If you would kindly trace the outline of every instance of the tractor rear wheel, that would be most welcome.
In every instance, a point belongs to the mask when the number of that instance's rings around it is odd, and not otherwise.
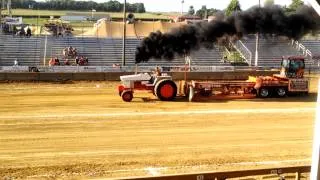
[[[133,98],[133,94],[132,91],[123,91],[121,95],[123,101],[127,102],[131,102]]]
[[[155,95],[162,101],[171,101],[176,97],[177,93],[177,87],[175,83],[171,80],[160,80],[156,85],[154,89]]]

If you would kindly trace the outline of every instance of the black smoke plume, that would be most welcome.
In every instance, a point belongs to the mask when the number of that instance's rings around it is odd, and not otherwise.
[[[222,18],[209,22],[204,22],[182,26],[174,29],[168,33],[154,32],[142,40],[141,44],[137,47],[135,59],[136,63],[147,62],[150,58],[171,60],[176,56],[182,56],[200,48],[201,46],[209,48],[211,47],[222,38],[227,37],[234,39],[239,39],[244,35],[257,33],[258,32],[262,34],[270,34],[278,36],[287,36],[288,38],[297,39],[308,33],[312,33],[318,30],[317,21],[319,18],[314,11],[314,10],[306,6],[300,9],[295,13],[287,15],[280,6],[270,6],[263,8],[253,7],[246,11],[236,13],[232,16],[227,18]]]

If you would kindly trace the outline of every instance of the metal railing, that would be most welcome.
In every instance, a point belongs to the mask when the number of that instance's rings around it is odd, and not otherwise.
[[[285,179],[284,173],[285,174],[290,174],[295,173],[295,178],[296,180],[300,180],[301,176],[301,173],[309,173],[312,167],[308,166],[298,166],[296,167],[288,167],[278,168],[266,169],[244,170],[239,171],[219,172],[210,172],[191,174],[170,175],[154,177],[145,177],[125,178],[121,178],[119,179],[126,180],[207,180],[211,179],[224,180],[231,178],[239,178],[257,176],[269,175],[273,175],[279,178],[280,179]]]
[[[239,40],[234,43],[231,42],[231,43],[236,50],[240,53],[249,65],[250,67],[252,64],[252,52],[245,46],[241,40]]]
[[[296,40],[297,41],[292,40],[292,44],[294,48],[295,47],[297,50],[297,51],[302,53],[303,55],[312,59],[312,52],[303,45],[303,44]]]

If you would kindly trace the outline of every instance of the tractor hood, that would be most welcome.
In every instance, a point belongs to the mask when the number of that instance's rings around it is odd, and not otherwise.
[[[121,81],[148,81],[152,78],[151,77],[148,73],[145,73],[141,74],[143,73],[139,74],[129,75],[120,76]]]

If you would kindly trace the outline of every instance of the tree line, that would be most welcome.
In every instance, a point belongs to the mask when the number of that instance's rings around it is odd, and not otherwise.
[[[47,0],[43,2],[39,2],[34,0],[12,0],[12,8],[28,9],[33,8],[33,9],[46,10],[90,10],[94,9],[97,11],[115,12],[119,12],[123,11],[123,4],[118,1],[114,0],[106,1],[108,2],[99,3],[92,1],[85,1],[63,0]],[[138,13],[142,13],[147,12],[143,3],[126,3],[126,10],[129,12]]]
[[[220,10],[212,8],[207,9],[207,7],[206,6],[202,6],[202,8],[196,11],[195,11],[193,6],[190,6],[188,12],[189,15],[194,15],[194,14],[202,18],[207,18],[208,16],[212,16],[217,14],[218,13],[222,13],[228,16],[232,15],[234,12],[238,11],[242,11],[242,9],[239,0],[231,0],[227,8],[223,10]],[[283,7],[286,13],[288,13],[295,12],[300,6],[304,5],[304,2],[301,0],[292,0],[292,2],[289,6],[285,6]],[[274,5],[274,0],[265,0],[263,5],[266,6]],[[317,0],[319,3],[320,5],[320,0]]]

